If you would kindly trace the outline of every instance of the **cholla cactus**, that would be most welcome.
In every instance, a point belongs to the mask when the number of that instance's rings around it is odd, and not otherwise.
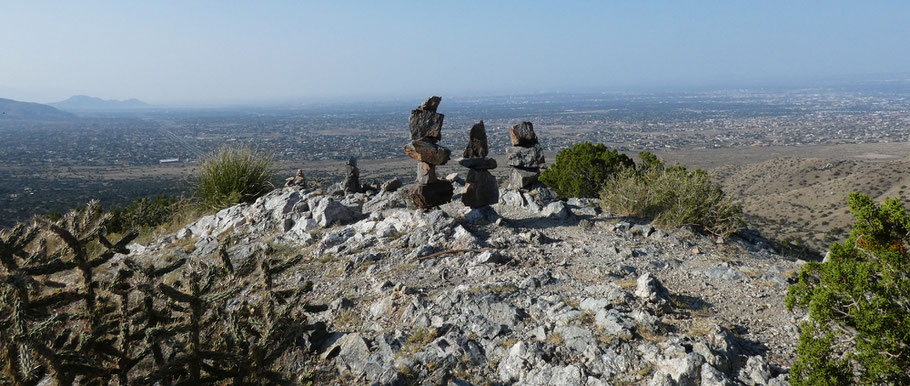
[[[303,312],[317,309],[305,305],[303,295],[310,287],[278,289],[278,276],[301,262],[302,256],[284,260],[261,256],[251,257],[234,269],[224,244],[220,250],[221,266],[210,266],[181,259],[162,266],[139,262],[129,257],[112,264],[115,254],[130,254],[126,245],[136,237],[135,231],[112,243],[105,234],[105,224],[109,217],[102,212],[96,201],[84,209],[69,213],[57,222],[39,220],[30,225],[20,225],[0,234],[0,358],[0,383],[34,384],[48,376],[59,384],[192,384],[231,381],[236,384],[262,384],[283,383],[288,377],[276,363],[295,343],[302,334],[324,333],[324,324],[308,324]],[[261,297],[228,307],[228,302],[249,282],[262,293]],[[78,277],[76,285],[65,283],[72,276]],[[175,275],[182,278],[176,281],[164,280]]]

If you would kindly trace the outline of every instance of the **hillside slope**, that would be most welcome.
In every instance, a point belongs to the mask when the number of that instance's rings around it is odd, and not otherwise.
[[[0,120],[58,120],[74,118],[74,115],[57,109],[51,106],[37,103],[24,102],[8,99],[0,98]]]
[[[174,234],[161,237],[148,245],[131,245],[130,259],[153,262],[187,259],[194,265],[218,264],[226,258],[234,267],[259,266],[267,259],[300,256],[300,262],[270,284],[278,287],[313,281],[310,303],[330,305],[327,310],[309,314],[309,320],[326,323],[329,334],[318,346],[310,362],[281,363],[292,374],[314,374],[318,384],[523,384],[596,385],[657,382],[661,384],[785,384],[787,370],[793,359],[799,315],[785,311],[783,301],[789,279],[801,265],[774,254],[764,242],[734,239],[722,244],[687,231],[671,234],[599,211],[594,200],[545,201],[553,194],[539,187],[529,194],[501,191],[501,201],[489,210],[469,211],[456,199],[437,210],[409,210],[401,190],[334,196],[323,191],[291,188],[274,191],[250,205],[239,205],[199,219]],[[241,290],[241,297],[227,304],[260,295]]]
[[[910,157],[887,161],[838,160],[823,158],[775,158],[755,164],[714,168],[714,176],[728,194],[742,201],[752,227],[761,230],[764,235],[778,239],[799,239],[822,254],[832,242],[846,238],[852,218],[846,204],[846,197],[851,192],[859,192],[870,196],[880,201],[887,197],[897,197],[906,201],[910,196],[910,174],[906,173],[910,165]]]

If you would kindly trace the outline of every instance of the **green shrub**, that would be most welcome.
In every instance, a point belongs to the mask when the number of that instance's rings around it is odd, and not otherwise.
[[[242,202],[248,202],[254,200],[274,188],[271,182],[273,161],[269,156],[246,147],[225,147],[214,153],[202,162],[201,170],[197,178],[197,186],[196,193],[203,204],[214,209],[221,209]]]
[[[562,150],[557,154],[555,162],[541,174],[540,181],[562,197],[597,197],[604,183],[615,173],[629,167],[634,167],[634,162],[627,156],[602,144],[595,145],[589,142],[584,142]]]
[[[888,199],[880,207],[868,196],[852,192],[848,198],[849,207],[856,219],[850,236],[843,244],[835,243],[829,248],[829,260],[823,263],[809,262],[798,273],[798,282],[789,288],[786,303],[789,308],[798,307],[809,310],[809,319],[801,325],[802,333],[797,351],[798,357],[791,370],[790,379],[793,385],[860,383],[865,384],[910,384],[910,275],[910,257],[906,251],[908,235],[910,231],[910,217],[898,199]]]
[[[709,174],[701,169],[689,170],[682,166],[664,167],[663,163],[650,153],[644,152],[639,155],[642,160],[637,168],[628,168],[616,174],[604,184],[600,196],[603,208],[618,215],[646,218],[651,218],[657,225],[672,228],[676,228],[686,225],[692,226],[701,231],[724,237],[738,230],[743,224],[741,207],[728,198],[719,186],[711,182]]]

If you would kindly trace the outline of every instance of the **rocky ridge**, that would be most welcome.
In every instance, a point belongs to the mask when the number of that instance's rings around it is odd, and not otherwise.
[[[790,278],[802,264],[774,254],[759,237],[738,237],[721,242],[685,230],[668,233],[649,225],[602,212],[594,199],[557,200],[554,194],[540,184],[530,191],[501,190],[498,204],[473,210],[462,205],[457,194],[450,203],[429,211],[412,208],[400,183],[388,182],[389,189],[341,195],[295,185],[271,192],[253,203],[238,205],[202,218],[147,245],[131,245],[131,258],[157,261],[184,257],[204,261],[228,257],[235,265],[270,254],[303,255],[303,262],[282,280],[314,282],[311,300],[330,307],[309,317],[327,324],[329,332],[310,362],[300,364],[299,373],[314,373],[325,384],[470,384],[577,385],[644,384],[665,385],[786,384],[786,370],[793,360],[799,316],[785,311],[782,300]],[[461,178],[450,178],[457,192],[463,191]]]

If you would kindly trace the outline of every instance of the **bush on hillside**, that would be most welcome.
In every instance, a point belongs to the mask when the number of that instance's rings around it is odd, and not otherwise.
[[[123,233],[130,229],[141,229],[155,227],[169,221],[183,200],[176,198],[167,196],[162,194],[149,198],[140,198],[128,206],[115,208],[110,211],[111,218],[107,225],[107,231],[113,233]]]
[[[708,173],[700,169],[690,170],[682,166],[667,167],[651,153],[644,152],[639,154],[640,160],[638,168],[627,168],[616,174],[604,184],[600,193],[601,204],[604,209],[619,215],[652,219],[657,225],[669,228],[676,228],[687,225],[714,235],[725,237],[740,229],[743,224],[741,207],[728,198],[720,187],[712,182]]]
[[[597,197],[603,185],[614,174],[626,168],[634,167],[634,162],[627,156],[602,144],[595,145],[589,142],[584,142],[558,152],[555,162],[541,174],[540,181],[562,197]]]
[[[880,207],[868,196],[852,192],[848,198],[849,207],[856,219],[849,237],[843,244],[835,243],[830,247],[828,262],[808,262],[798,274],[798,282],[790,287],[786,300],[788,308],[798,307],[809,310],[809,319],[801,325],[801,335],[797,350],[798,358],[790,371],[790,380],[792,385],[838,384],[910,384],[910,256],[907,251],[907,239],[910,232],[910,217],[898,199],[888,199]]]
[[[246,147],[225,147],[211,155],[202,162],[201,170],[197,178],[196,194],[203,204],[214,209],[221,209],[242,202],[248,202],[256,199],[274,188],[271,182],[273,161],[269,156]]]

